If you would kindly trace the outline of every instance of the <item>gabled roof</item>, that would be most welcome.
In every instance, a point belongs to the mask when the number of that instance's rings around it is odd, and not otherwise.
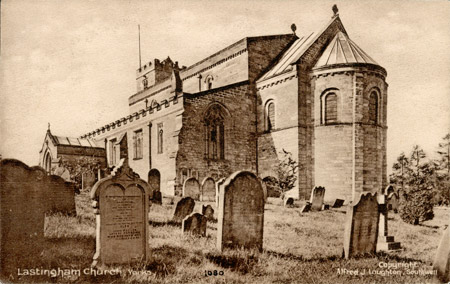
[[[317,62],[314,68],[337,64],[358,63],[364,63],[369,64],[380,65],[368,55],[350,39],[347,35],[341,32],[338,32],[326,49],[320,58]]]
[[[105,147],[104,143],[99,143],[92,139],[81,138],[77,138],[62,136],[56,136],[51,133],[50,129],[48,129],[46,134],[46,138],[44,140],[44,146],[45,145],[45,140],[46,140],[48,136],[49,138],[55,146],[72,146],[77,147],[96,148],[100,148],[104,149]],[[42,151],[44,147],[43,146],[40,152],[42,152]]]
[[[300,36],[288,49],[281,57],[277,63],[265,74],[257,81],[263,81],[272,77],[291,71],[293,68],[293,64],[295,64],[300,58],[311,46],[328,28],[331,25],[336,21],[340,21],[339,16],[335,14],[332,18],[323,29],[316,33],[314,32],[308,35]],[[341,24],[343,32],[346,33],[346,31]]]

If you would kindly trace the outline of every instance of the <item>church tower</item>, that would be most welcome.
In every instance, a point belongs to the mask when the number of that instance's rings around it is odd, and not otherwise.
[[[387,95],[386,70],[377,63],[351,40],[346,33],[338,32],[328,45],[311,72],[314,101],[314,174],[315,184],[327,188],[325,199],[329,201],[339,198],[344,198],[348,201],[352,200],[362,192],[375,192],[387,185],[386,162],[386,117]]]

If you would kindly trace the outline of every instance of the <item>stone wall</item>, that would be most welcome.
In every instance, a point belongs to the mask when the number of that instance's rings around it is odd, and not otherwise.
[[[256,116],[254,115],[255,105],[255,100],[249,86],[245,81],[241,83],[232,85],[226,88],[220,88],[185,97],[185,110],[183,114],[183,125],[179,137],[179,141],[180,145],[177,158],[177,191],[179,192],[182,184],[187,177],[191,176],[196,177],[199,181],[209,176],[216,180],[222,177],[225,177],[238,170],[245,170],[256,171],[256,135],[255,130]],[[226,114],[224,124],[224,128],[225,137],[224,142],[225,158],[212,160],[205,157],[205,127],[204,116],[209,107],[214,103],[218,104],[225,110]]]

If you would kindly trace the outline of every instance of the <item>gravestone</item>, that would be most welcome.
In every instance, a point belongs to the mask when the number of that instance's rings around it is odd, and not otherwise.
[[[192,235],[201,236],[206,236],[207,218],[203,215],[199,213],[193,213],[183,219],[182,224],[182,232],[185,233],[191,233]]]
[[[312,189],[310,201],[311,203],[311,211],[321,211],[323,205],[325,192],[325,188],[320,186],[317,186]]]
[[[208,220],[213,220],[214,218],[214,210],[211,205],[203,205],[202,208],[202,213],[207,219]]]
[[[344,253],[345,259],[356,255],[376,252],[376,248],[378,235],[378,229],[379,215],[377,198],[376,194],[366,193],[361,193],[358,199],[347,207],[344,237]]]
[[[47,197],[42,189],[48,187],[47,174],[42,168],[38,167],[31,168],[20,161],[12,159],[5,159],[0,161],[0,272],[7,277],[11,273],[16,275],[17,269],[23,267],[32,267],[33,263],[37,259],[33,256],[39,257],[43,247],[42,242],[44,238],[44,226],[45,212],[48,208]],[[19,262],[22,267],[17,267]]]
[[[71,216],[76,216],[75,195],[75,184],[71,182],[68,182],[59,176],[55,175],[51,175],[46,177],[48,182],[44,184],[41,188],[46,197],[45,197],[47,204],[47,208],[46,212],[56,213],[56,212],[65,214]]]
[[[210,177],[208,177],[204,179],[202,183],[202,193],[201,195],[202,199],[200,200],[205,201],[215,201],[215,195],[216,193],[215,184],[214,180]]]
[[[216,208],[220,207],[219,206],[220,190],[220,185],[224,183],[225,179],[226,178],[223,178],[219,179],[216,183],[216,196],[215,194]]]
[[[329,210],[330,208],[329,204],[323,204],[322,209],[323,210]]]
[[[393,212],[396,213],[398,212],[399,204],[399,197],[397,193],[396,192],[392,192],[388,195],[387,200],[388,211],[389,210],[395,211]]]
[[[219,207],[217,233],[217,248],[221,251],[225,248],[243,248],[247,249],[254,248],[262,251],[263,237],[264,213],[264,195],[261,183],[255,174],[245,171],[238,171],[228,177],[220,187]]]
[[[86,170],[82,175],[82,189],[92,188],[96,181],[96,177],[95,173],[91,170]]]
[[[200,196],[200,185],[197,179],[193,177],[191,177],[186,180],[183,185],[183,197],[190,197],[194,199],[195,200],[199,200]]]
[[[433,264],[433,269],[437,271],[437,278],[444,283],[446,282],[450,282],[450,235],[449,230],[450,232],[450,225],[444,232],[437,251]]]
[[[190,197],[185,197],[178,201],[176,206],[173,218],[173,221],[177,222],[181,222],[185,217],[192,213],[195,206],[195,201]]]
[[[162,203],[158,203],[159,201],[158,197],[160,196],[161,196],[160,187],[160,180],[161,180],[160,176],[160,172],[156,169],[151,169],[148,174],[148,181],[150,189],[149,193],[150,199],[153,203],[160,204]],[[157,192],[159,192],[159,196],[158,196]]]
[[[310,211],[311,209],[311,204],[310,202],[306,202],[306,203],[300,210],[301,213],[306,213]]]
[[[332,207],[333,208],[339,208],[343,206],[344,202],[344,200],[342,199],[336,199],[333,204]]]
[[[161,205],[162,203],[162,196],[161,191],[154,191],[153,194],[152,201],[151,199],[152,203]]]
[[[386,196],[386,191],[381,190],[377,197],[379,212],[379,216],[378,237],[376,249],[378,251],[382,251],[397,250],[401,249],[401,244],[394,241],[394,236],[389,236],[388,231],[388,212]]]
[[[128,166],[127,159],[124,159],[123,165],[115,171],[115,175],[104,178],[97,182],[92,189],[90,195],[93,202],[94,212],[96,215],[96,252],[93,258],[93,266],[100,264],[124,264],[142,261],[146,261],[149,257],[148,234],[148,198],[149,186],[147,182],[143,180]]]
[[[284,199],[284,207],[293,207],[294,205],[294,199],[292,197],[288,197]]]

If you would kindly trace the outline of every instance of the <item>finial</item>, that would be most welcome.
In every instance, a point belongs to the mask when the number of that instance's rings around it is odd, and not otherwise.
[[[48,131],[50,131],[50,123],[48,121]]]
[[[295,24],[294,22],[291,26],[291,30],[292,30],[294,35],[296,35],[296,29],[297,29]]]
[[[332,10],[334,14],[334,16],[338,15],[338,11],[339,11],[336,4],[334,4],[332,8]]]

